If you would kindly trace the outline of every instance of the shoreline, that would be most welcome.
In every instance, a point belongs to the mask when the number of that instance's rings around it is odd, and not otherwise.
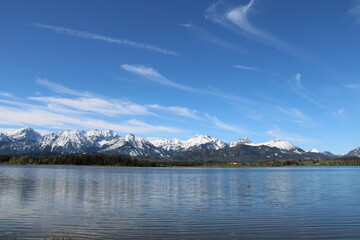
[[[326,159],[321,159],[315,160],[311,159],[277,160],[255,161],[256,160],[248,161],[225,161],[211,161],[211,159],[200,159],[197,161],[172,161],[168,159],[163,159],[141,158],[137,159],[133,157],[123,156],[91,155],[65,155],[46,157],[38,157],[22,156],[16,157],[4,155],[0,155],[0,165],[42,165],[47,166],[51,165],[56,166],[91,166],[126,167],[168,167],[191,168],[233,168],[256,167],[286,167],[309,166],[360,166],[360,157],[345,157]]]

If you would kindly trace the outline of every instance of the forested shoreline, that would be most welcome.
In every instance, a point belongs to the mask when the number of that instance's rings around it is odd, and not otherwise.
[[[157,159],[144,157],[140,159],[134,157],[124,156],[98,155],[70,155],[48,156],[35,157],[31,156],[18,156],[16,157],[8,155],[0,155],[0,164],[15,165],[65,165],[88,166],[98,166],[149,167],[272,167],[295,166],[360,166],[360,157],[343,157],[318,160],[302,160],[298,159],[290,160],[270,160],[254,162],[249,162],[235,161],[231,162],[201,161],[173,161],[165,159]]]

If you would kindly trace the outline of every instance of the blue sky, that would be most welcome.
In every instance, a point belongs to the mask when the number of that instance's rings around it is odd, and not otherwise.
[[[314,147],[322,151],[328,150],[340,155],[360,146],[359,135],[360,101],[360,1],[295,0],[179,1],[156,0],[92,1],[30,1],[2,0],[0,4],[0,80],[0,128],[7,129],[28,126],[49,132],[70,129],[113,129],[121,135],[132,133],[148,139],[163,138],[179,138],[185,140],[198,133],[207,134],[225,141],[233,141],[241,137],[248,137],[256,143],[279,138],[289,141],[306,150]]]

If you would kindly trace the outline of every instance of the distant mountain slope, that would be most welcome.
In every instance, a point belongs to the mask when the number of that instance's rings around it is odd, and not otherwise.
[[[354,149],[350,151],[350,152],[345,155],[346,156],[360,156],[360,147],[355,149]]]
[[[307,152],[289,142],[282,140],[273,140],[268,142],[256,144],[252,143],[248,138],[242,138],[230,143],[226,143],[216,138],[206,135],[198,134],[186,141],[182,141],[178,139],[169,140],[165,139],[150,141],[131,134],[124,136],[120,136],[116,133],[110,130],[92,130],[87,132],[79,130],[60,131],[42,136],[31,128],[27,127],[15,131],[11,133],[0,134],[0,154],[19,155],[39,155],[44,156],[51,155],[74,154],[93,154],[116,155],[162,158],[168,158],[169,160],[204,161],[253,161],[283,159],[318,159],[329,157],[329,155],[322,154],[315,150]]]
[[[218,150],[206,149],[202,149],[195,151],[190,151],[181,153],[174,156],[170,157],[171,160],[180,161],[221,161],[230,162],[235,161],[252,162],[270,160],[279,160],[302,159],[323,159],[328,157],[324,155],[319,153],[307,153],[305,152],[300,154],[295,152],[289,151],[287,152],[278,148],[263,145],[255,146],[240,144],[234,147],[231,147]]]

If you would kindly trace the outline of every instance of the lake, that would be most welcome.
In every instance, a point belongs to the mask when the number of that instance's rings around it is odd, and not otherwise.
[[[298,239],[306,238],[327,239],[360,238],[360,167],[299,167],[277,168],[136,168],[102,167],[50,166],[0,166],[0,237],[9,234],[19,239],[37,239],[41,237],[54,236],[72,237],[72,239]]]

